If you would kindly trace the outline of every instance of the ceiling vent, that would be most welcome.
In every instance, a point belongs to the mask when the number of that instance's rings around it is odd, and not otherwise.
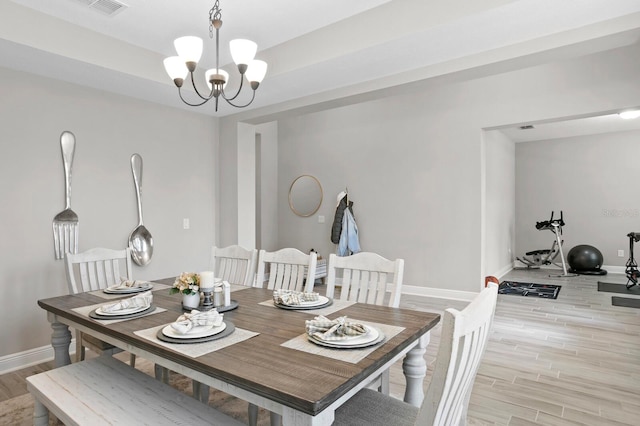
[[[530,130],[536,128],[532,125],[524,125],[519,127],[520,130]]]
[[[113,16],[120,12],[128,7],[127,5],[118,1],[114,0],[74,0],[74,1],[81,3],[94,10],[106,16]]]

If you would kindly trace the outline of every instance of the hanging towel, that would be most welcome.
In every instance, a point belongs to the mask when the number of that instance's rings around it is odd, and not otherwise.
[[[340,256],[346,256],[357,253],[361,251],[358,235],[358,229],[354,217],[349,207],[344,212],[342,224],[342,230],[339,241],[337,254]],[[351,201],[350,205],[353,204]]]

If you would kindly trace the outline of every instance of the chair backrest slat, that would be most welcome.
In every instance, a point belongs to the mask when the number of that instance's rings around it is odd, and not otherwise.
[[[375,253],[365,252],[360,252],[350,256],[340,257],[334,254],[330,254],[327,273],[327,297],[333,298],[338,278],[338,271],[342,273],[340,299],[356,302],[380,305],[384,305],[387,295],[387,286],[391,287],[388,304],[392,307],[399,307],[403,277],[404,259],[389,260]]]

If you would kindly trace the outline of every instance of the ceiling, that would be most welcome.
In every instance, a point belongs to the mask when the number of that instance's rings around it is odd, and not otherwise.
[[[220,0],[223,24],[221,31],[221,63],[229,64],[228,41],[234,38],[250,38],[258,44],[257,58],[268,62],[269,70],[257,93],[255,102],[244,110],[256,115],[337,102],[360,96],[372,96],[402,85],[477,70],[502,72],[509,67],[530,66],[568,56],[585,54],[636,43],[640,37],[640,0],[391,0]],[[238,113],[237,109],[222,104],[216,113],[212,105],[194,108],[183,105],[161,63],[164,57],[174,55],[172,40],[183,35],[196,35],[205,39],[205,52],[200,65],[202,69],[214,67],[215,43],[208,38],[208,13],[214,0],[123,0],[124,7],[110,16],[89,5],[96,0],[5,0],[0,3],[0,66],[23,71],[218,117]],[[116,0],[98,0],[100,5],[117,6]],[[233,88],[234,68],[226,67],[231,75],[229,86]]]

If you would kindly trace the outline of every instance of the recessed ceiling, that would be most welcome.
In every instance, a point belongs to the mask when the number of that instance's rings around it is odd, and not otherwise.
[[[625,131],[640,130],[640,118],[634,119],[622,119],[617,113],[591,117],[581,118],[545,123],[534,124],[532,129],[521,129],[520,126],[502,129],[499,129],[512,140],[517,143],[547,140],[570,137]]]
[[[560,48],[565,57],[637,43],[640,33],[640,0],[430,0],[219,0],[223,15],[221,63],[229,63],[227,41],[236,38],[249,38],[259,44],[258,58],[270,63],[267,75],[257,92],[256,101],[246,110],[272,111],[303,107],[364,94],[374,94],[386,88],[467,70],[495,66],[498,73],[510,60],[533,65],[549,60]],[[214,67],[214,43],[208,39],[208,12],[214,0],[122,0],[127,7],[109,17],[86,6],[87,0],[7,0],[0,2],[0,66],[19,70],[215,116],[234,114],[239,111],[223,105],[217,114],[210,105],[196,109],[184,106],[178,98],[176,89],[162,67],[163,58],[174,54],[172,40],[183,35],[196,35],[205,39],[205,52],[201,64],[203,69]],[[229,85],[233,87],[234,69],[227,67],[232,76]],[[536,60],[521,61],[528,56]]]

